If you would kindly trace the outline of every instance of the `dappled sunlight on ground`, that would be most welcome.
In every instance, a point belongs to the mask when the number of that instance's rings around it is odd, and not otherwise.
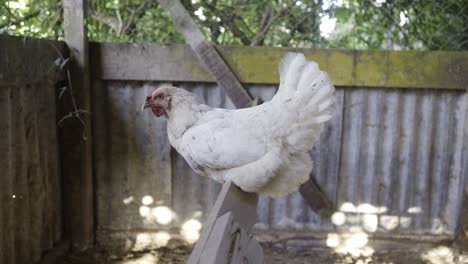
[[[349,230],[349,232],[337,233],[328,233],[326,243],[328,247],[333,248],[336,253],[344,255],[349,255],[355,258],[360,258],[361,261],[365,261],[361,263],[367,263],[371,261],[373,252],[374,254],[374,249],[368,245],[369,241],[367,234],[361,230],[357,229]]]
[[[456,251],[452,248],[445,246],[438,246],[427,251],[419,255],[423,261],[428,264],[468,264],[468,253],[464,254]]]
[[[199,219],[203,216],[202,212],[198,210],[192,213],[191,217],[187,219],[180,219],[174,211],[168,206],[164,205],[164,201],[157,201],[150,195],[143,195],[139,201],[133,196],[129,196],[121,200],[126,205],[134,204],[133,206],[137,205],[138,213],[146,227],[150,229],[154,229],[154,231],[139,233],[136,237],[133,250],[141,250],[166,246],[171,239],[177,239],[185,241],[188,244],[193,244],[199,239],[202,226],[202,224]]]
[[[136,251],[147,250],[164,246],[166,246],[170,239],[171,239],[171,235],[168,233],[164,231],[158,231],[160,232],[152,233],[141,233],[137,234],[135,243],[132,250]]]
[[[343,263],[373,263],[373,255],[375,251],[369,238],[369,234],[379,231],[386,232],[394,230],[398,228],[410,228],[412,219],[411,215],[423,213],[421,207],[412,207],[408,208],[405,216],[388,214],[388,208],[384,206],[376,206],[366,203],[362,203],[356,205],[350,202],[345,202],[339,206],[338,210],[332,214],[330,219],[336,230],[335,232],[328,233],[326,240],[326,245],[330,248],[337,254],[344,256]]]
[[[153,216],[156,222],[160,224],[165,225],[169,224],[174,219],[175,215],[175,214],[169,207],[165,206],[158,206],[151,209],[151,216]]]
[[[181,229],[181,233],[187,242],[191,244],[196,242],[199,238],[202,225],[197,219],[190,219],[183,224]]]
[[[300,262],[290,262],[295,256],[287,242],[283,242],[281,247],[271,247],[276,242],[270,243],[263,239],[263,246],[266,254],[274,254],[274,258],[268,257],[269,263],[324,263],[365,264],[376,263],[395,264],[399,263],[410,264],[416,263],[439,264],[447,264],[468,263],[468,256],[460,255],[451,248],[444,246],[429,247],[413,249],[414,242],[408,243],[407,248],[399,249],[399,253],[388,251],[393,249],[382,246],[383,240],[371,240],[386,232],[398,233],[403,228],[411,228],[414,224],[414,217],[424,213],[421,207],[409,207],[400,215],[383,206],[375,206],[367,203],[355,204],[346,201],[338,207],[339,209],[330,216],[330,220],[333,225],[333,231],[319,236],[311,236],[311,240],[319,238],[322,248],[313,248],[314,253],[304,254],[297,258]],[[129,196],[121,200],[126,205],[131,205],[136,215],[140,217],[143,224],[148,231],[134,234],[127,249],[129,254],[119,257],[119,262],[108,262],[121,264],[178,263],[184,263],[184,259],[189,253],[185,248],[183,257],[173,257],[175,262],[161,262],[159,254],[160,248],[166,253],[181,246],[189,248],[200,238],[203,212],[197,211],[183,217],[178,216],[171,207],[149,195]],[[309,253],[312,248],[312,244],[306,248]],[[277,248],[284,250],[280,252],[276,253]],[[323,235],[326,235],[324,247]],[[398,240],[389,242],[398,244]],[[306,237],[303,244],[308,244]],[[324,262],[313,262],[319,259]],[[260,232],[270,232],[268,229]],[[291,240],[298,239],[291,236]],[[302,241],[295,244],[300,245]],[[295,253],[300,254],[301,250]]]
[[[331,217],[331,221],[335,226],[345,230],[348,228],[357,227],[361,227],[366,232],[373,233],[379,230],[384,231],[391,231],[400,228],[410,228],[412,221],[412,216],[423,213],[421,207],[412,207],[408,208],[404,216],[398,215],[392,215],[387,213],[388,209],[385,207],[378,207],[365,203],[360,204],[356,206],[349,202],[345,202],[340,206],[338,211],[334,212]],[[436,218],[433,222],[437,222]]]
[[[162,263],[158,261],[158,256],[155,254],[147,253],[140,257],[135,258],[133,259],[125,260],[120,263],[124,264],[155,264]]]

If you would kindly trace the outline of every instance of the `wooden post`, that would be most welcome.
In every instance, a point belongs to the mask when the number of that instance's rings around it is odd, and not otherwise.
[[[159,0],[159,2],[165,9],[169,11],[174,20],[176,29],[186,38],[188,43],[195,52],[203,64],[213,76],[218,83],[225,91],[237,108],[244,108],[252,106],[252,100],[231,70],[211,43],[205,39],[202,33],[187,11],[180,2],[179,0]]]
[[[65,40],[70,52],[69,68],[71,81],[68,85],[69,93],[64,93],[59,101],[61,117],[71,115],[62,122],[60,133],[60,143],[64,192],[64,214],[65,236],[71,241],[72,249],[78,251],[83,250],[93,245],[94,241],[94,218],[92,160],[92,142],[90,114],[91,110],[91,104],[88,55],[87,31],[84,23],[86,16],[86,0],[63,0],[64,12],[64,28]],[[89,113],[84,115],[82,110]]]
[[[257,195],[250,193],[246,193],[229,181],[223,184],[224,185],[205,223],[200,237],[187,263],[192,264],[229,263],[244,263],[242,262],[231,262],[237,259],[242,259],[253,260],[246,263],[262,263],[263,256],[263,252],[260,246],[250,233],[253,226],[256,222],[256,210],[258,199]],[[235,234],[240,235],[237,238]]]
[[[169,11],[174,20],[175,25],[178,30],[185,38],[197,55],[202,63],[213,76],[218,83],[226,92],[234,104],[240,108],[248,107],[254,105],[254,103],[234,74],[219,54],[213,45],[210,44],[204,37],[202,33],[187,11],[179,0],[157,0],[165,9]],[[332,211],[334,207],[331,201],[316,182],[312,178],[298,189],[310,208],[317,212],[322,211],[327,215]]]

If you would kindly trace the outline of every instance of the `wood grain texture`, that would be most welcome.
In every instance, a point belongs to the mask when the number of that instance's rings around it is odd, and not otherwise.
[[[223,184],[223,186],[214,206],[211,210],[207,220],[205,221],[203,229],[199,239],[187,263],[195,264],[204,262],[200,262],[200,256],[205,253],[210,242],[210,238],[215,224],[218,218],[226,213],[231,212],[232,216],[239,225],[242,228],[248,232],[250,232],[256,221],[256,210],[258,198],[255,194],[246,193],[229,181]]]
[[[0,35],[0,85],[7,85],[32,84],[37,82],[41,82],[45,79],[64,79],[63,72],[59,71],[61,65],[57,65],[56,60],[61,57],[59,53],[64,52],[65,46],[63,42],[43,39],[37,39],[26,37],[21,37],[4,35]]]
[[[331,49],[301,49],[258,47],[223,47],[219,46],[215,48],[234,74],[242,84],[279,84],[278,64],[286,52],[301,52],[305,54],[307,59],[315,61],[319,64],[321,69],[327,72],[336,86],[355,87],[402,88],[400,89],[418,88],[465,90],[468,85],[468,54],[464,52],[447,52],[441,51],[429,52],[407,51],[351,51]],[[94,43],[90,46],[92,55],[99,49],[102,62],[101,67],[101,78],[109,80],[141,80],[164,81],[211,82],[217,81],[198,59],[194,51],[188,46],[182,45],[161,46],[154,44]]]
[[[91,123],[89,115],[81,115],[82,120],[72,117],[65,120],[62,124],[60,131],[62,166],[64,180],[65,208],[65,230],[71,241],[72,247],[77,250],[83,250],[94,244],[93,174],[92,169],[92,142]],[[79,109],[91,112],[91,95],[90,90],[87,34],[84,22],[86,15],[86,0],[67,0],[63,2],[64,8],[64,33],[65,41],[70,51],[70,62],[69,67],[71,79],[68,89],[73,89],[72,93],[66,93],[61,99],[59,106],[61,116],[65,116],[76,111],[74,104]]]
[[[259,264],[263,263],[263,250],[252,234],[247,232],[236,223],[231,212],[228,212],[217,219],[204,250],[199,257],[198,262],[193,263],[214,264],[229,264],[246,263]]]
[[[251,106],[252,102],[250,97],[238,79],[225,62],[213,45],[206,40],[200,30],[179,0],[159,0],[159,3],[170,13],[174,20],[175,27],[185,38],[201,62],[216,81],[226,92],[229,97],[238,108],[245,108]]]
[[[2,121],[0,127],[0,150],[3,155],[0,164],[1,177],[0,182],[1,189],[0,194],[0,263],[35,263],[40,260],[43,252],[49,249],[62,238],[62,195],[60,181],[57,132],[55,120],[56,116],[54,85],[52,80],[44,80],[33,85],[26,84],[11,86],[0,86],[0,117]]]
[[[233,216],[231,212],[229,212],[217,218],[214,224],[210,237],[207,241],[205,248],[200,254],[199,259],[196,263],[213,264],[226,264],[230,263],[228,258],[231,245],[232,241],[232,235],[235,234],[237,227],[233,220]]]

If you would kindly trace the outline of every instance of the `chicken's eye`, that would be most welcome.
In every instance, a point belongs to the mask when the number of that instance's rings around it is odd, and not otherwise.
[[[159,94],[155,97],[158,99],[163,99],[164,97],[164,95],[163,94]]]

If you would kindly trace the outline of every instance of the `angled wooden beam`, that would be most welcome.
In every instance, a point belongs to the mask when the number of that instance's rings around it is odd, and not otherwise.
[[[210,44],[204,37],[202,33],[187,11],[179,0],[158,0],[161,5],[170,13],[174,20],[175,26],[182,34],[188,43],[196,53],[200,60],[218,83],[225,90],[232,101],[237,107],[242,108],[252,106],[253,102],[237,78],[220,55],[213,45]],[[310,207],[317,212],[321,210],[331,211],[333,207],[327,196],[317,184],[316,182],[311,179],[301,186],[299,190]]]
[[[256,222],[256,208],[258,201],[258,196],[252,193],[243,192],[239,187],[235,186],[232,182],[229,181],[224,183],[219,195],[204,225],[200,238],[196,244],[194,249],[187,263],[192,264],[205,264],[210,254],[210,253],[217,252],[217,249],[213,248],[213,240],[214,238],[217,242],[219,238],[214,226],[218,225],[217,230],[223,229],[219,226],[220,222],[217,223],[218,219],[227,213],[229,213],[243,231],[249,233]],[[243,245],[244,250],[246,245]]]
[[[231,211],[217,218],[209,239],[206,245],[206,249],[200,256],[198,262],[188,262],[188,264],[202,263],[203,264],[218,264],[222,263],[229,264],[246,263],[259,264],[263,263],[263,250],[257,241],[255,240],[254,235],[247,232],[236,223]]]
[[[65,41],[69,49],[70,55],[69,67],[71,83],[67,87],[68,91],[59,100],[59,118],[69,116],[61,122],[60,135],[60,146],[64,192],[64,214],[65,236],[71,240],[72,249],[79,251],[84,250],[93,245],[94,241],[94,221],[92,159],[92,142],[90,113],[91,107],[87,33],[84,22],[86,17],[86,0],[63,0],[64,12],[64,31]],[[82,111],[87,111],[89,115],[84,115]]]
[[[198,56],[200,60],[212,75],[217,82],[226,92],[237,108],[244,108],[252,106],[252,100],[236,77],[212,44],[206,40],[199,28],[179,0],[158,0],[159,2],[165,9],[169,11],[174,20],[175,27],[186,39],[188,43]]]

